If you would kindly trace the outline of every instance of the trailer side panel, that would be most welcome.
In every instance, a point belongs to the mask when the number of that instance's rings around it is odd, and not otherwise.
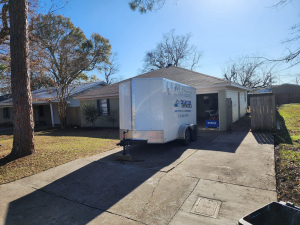
[[[131,98],[131,82],[129,81],[122,83],[119,84],[119,111],[120,111],[119,115],[120,129],[125,130],[131,130],[132,118],[131,119],[132,115],[131,107],[132,109]]]

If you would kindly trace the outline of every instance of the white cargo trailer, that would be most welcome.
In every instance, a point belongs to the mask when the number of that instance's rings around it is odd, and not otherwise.
[[[163,78],[134,78],[119,84],[119,102],[120,136],[121,142],[117,145],[125,146],[140,142],[149,143],[164,143],[180,139],[184,145],[188,145],[190,141],[195,141],[197,138],[197,133],[198,129],[196,124],[196,89],[192,87]]]

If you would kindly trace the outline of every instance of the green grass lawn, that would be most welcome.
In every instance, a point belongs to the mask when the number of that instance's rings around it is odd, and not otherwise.
[[[278,199],[285,201],[290,201],[300,205],[300,104],[287,104],[281,106],[278,108],[277,121],[279,121],[281,125],[281,130],[277,132],[275,142],[276,140],[276,153],[277,157],[276,161],[277,167],[277,183]]]
[[[12,161],[8,161],[5,157],[9,154],[12,148],[13,139],[12,135],[0,135],[0,184],[7,183],[24,177],[29,176],[62,164],[81,158],[89,156],[110,150],[116,147],[116,143],[118,142],[118,129],[97,129],[93,130],[89,129],[68,129],[66,130],[52,130],[35,132],[35,147],[36,151],[35,154]]]

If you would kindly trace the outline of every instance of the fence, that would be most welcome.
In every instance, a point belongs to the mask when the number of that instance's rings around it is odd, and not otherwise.
[[[300,93],[285,93],[281,94],[275,94],[276,104],[278,105],[285,104],[296,103],[300,103]]]
[[[274,131],[276,127],[276,119],[275,96],[274,95],[270,96],[250,97],[251,111],[251,130],[254,131],[260,130],[267,131]]]
[[[255,94],[251,93],[253,94],[248,94],[247,97],[247,105],[250,106],[251,106],[250,101],[251,98],[254,97],[268,96],[272,96],[274,94],[272,93],[257,93]]]
[[[72,126],[81,126],[81,120],[80,107],[68,107],[67,110],[67,125]]]

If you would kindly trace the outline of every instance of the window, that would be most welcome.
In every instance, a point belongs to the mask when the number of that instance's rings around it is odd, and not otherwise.
[[[10,117],[10,110],[7,106],[6,108],[3,108],[3,118],[5,119],[9,119]]]
[[[203,97],[204,103],[205,104],[209,104],[209,96],[205,96]]]
[[[43,117],[44,115],[44,109],[43,105],[39,105],[41,106],[38,106],[38,113],[40,117]]]
[[[103,99],[101,100],[97,100],[97,102],[98,112],[99,116],[106,116],[110,115],[110,104],[109,99]]]

